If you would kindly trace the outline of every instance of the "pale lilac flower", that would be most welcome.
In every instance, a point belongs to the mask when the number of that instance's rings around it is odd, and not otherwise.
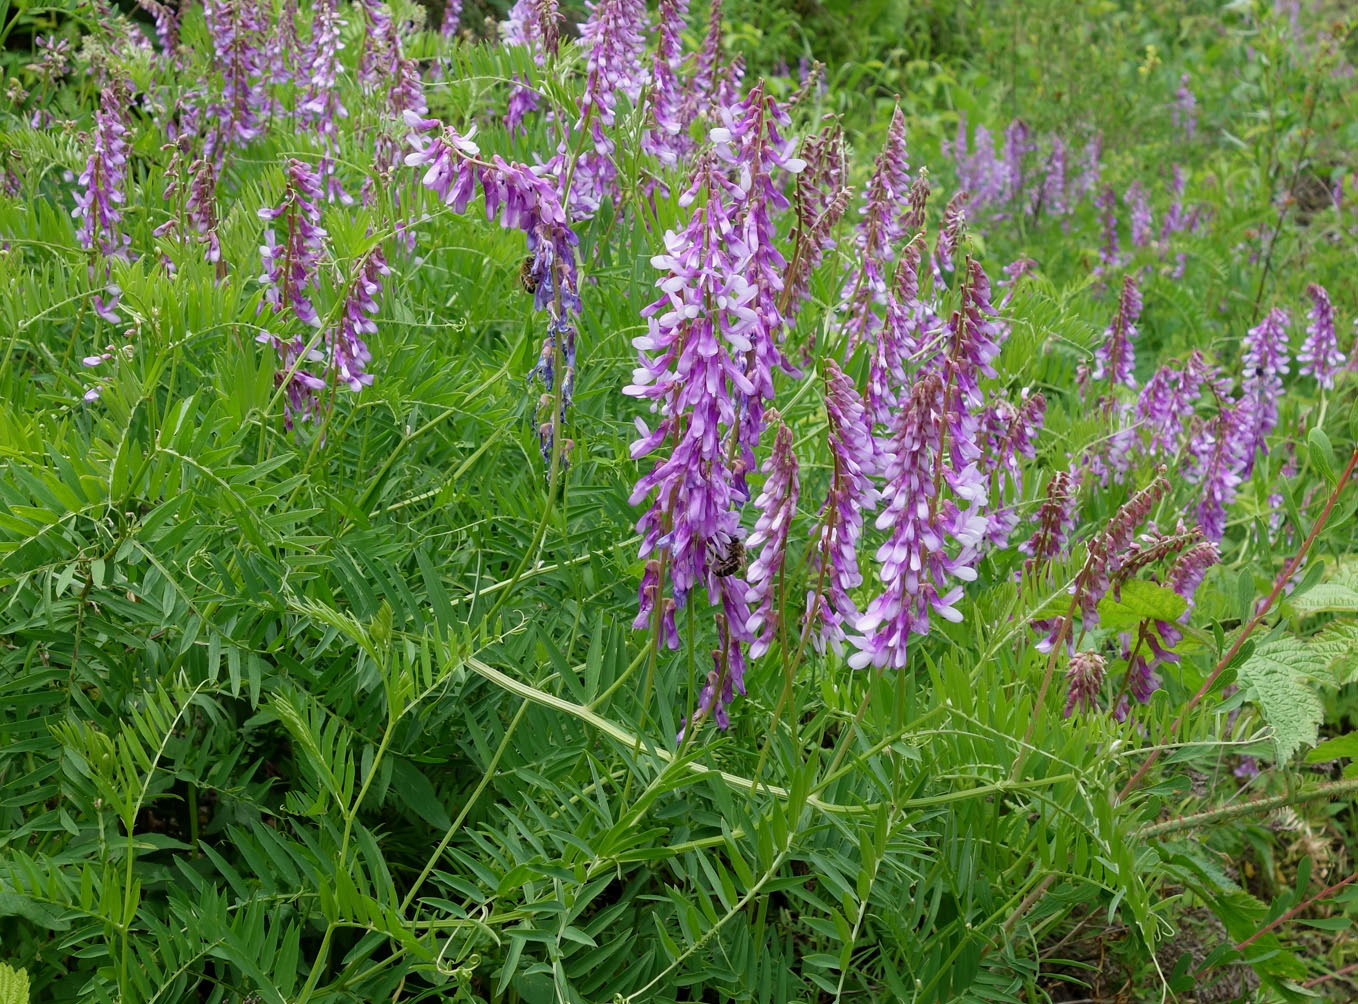
[[[1134,374],[1135,358],[1133,342],[1138,333],[1136,325],[1142,309],[1142,299],[1134,275],[1129,273],[1124,278],[1116,317],[1105,332],[1105,341],[1095,350],[1095,364],[1092,374],[1092,379],[1101,380],[1107,377],[1110,389],[1120,384],[1135,389],[1137,384]]]
[[[824,653],[827,645],[841,653],[846,626],[856,624],[861,614],[849,593],[863,582],[857,550],[862,531],[864,512],[875,508],[879,496],[872,479],[879,466],[879,456],[864,403],[853,383],[832,359],[825,359],[823,366],[829,444],[833,465],[829,494],[820,512],[812,563],[812,579],[819,584],[807,593],[806,618],[817,650]]]
[[[708,24],[703,44],[697,55],[692,72],[685,82],[679,112],[680,136],[687,134],[692,123],[705,114],[705,110],[717,96],[721,80],[722,34],[721,24],[722,12],[722,0],[712,0],[709,13]]]
[[[1313,303],[1309,316],[1311,322],[1307,330],[1307,336],[1298,354],[1299,374],[1313,376],[1321,388],[1328,389],[1333,387],[1334,377],[1345,362],[1343,354],[1339,349],[1335,331],[1333,308],[1326,288],[1312,282],[1306,289]]]
[[[755,609],[746,626],[757,639],[750,645],[749,656],[756,659],[769,651],[779,626],[780,613],[776,606],[779,596],[779,580],[784,561],[790,527],[795,516],[799,492],[797,459],[793,451],[792,434],[775,411],[770,411],[767,416],[777,430],[772,451],[761,469],[767,476],[761,492],[753,502],[759,514],[753,532],[745,544],[751,551],[760,548],[758,556],[747,569],[746,578],[751,585],[744,600]]]
[[[1064,717],[1069,718],[1075,710],[1093,714],[1098,708],[1099,695],[1106,670],[1106,662],[1101,654],[1091,651],[1080,651],[1072,654],[1066,674],[1067,688],[1067,697],[1064,709]]]
[[[339,18],[333,0],[318,0],[314,8],[314,24],[309,62],[310,70],[306,91],[298,110],[302,126],[313,128],[320,137],[325,154],[318,165],[324,188],[331,197],[345,203],[351,201],[340,186],[334,168],[334,159],[338,152],[339,122],[349,115],[341,100],[335,81],[340,67],[339,53],[344,47],[339,35],[345,23]]]

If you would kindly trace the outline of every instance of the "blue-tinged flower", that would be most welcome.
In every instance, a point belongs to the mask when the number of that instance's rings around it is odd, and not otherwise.
[[[1149,194],[1144,184],[1137,178],[1124,193],[1123,199],[1129,210],[1130,239],[1134,246],[1145,246],[1150,242],[1152,234],[1152,219],[1149,201]]]

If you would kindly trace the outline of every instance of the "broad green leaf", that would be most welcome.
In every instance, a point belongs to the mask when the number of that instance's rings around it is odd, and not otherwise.
[[[1308,434],[1308,450],[1311,463],[1332,487],[1337,484],[1336,461],[1334,451],[1327,435],[1319,428],[1312,428]]]
[[[1308,763],[1326,762],[1341,758],[1353,758],[1358,757],[1358,732],[1351,732],[1345,735],[1325,740],[1306,754],[1305,759]]]
[[[1122,584],[1119,600],[1114,600],[1110,595],[1099,602],[1098,609],[1100,625],[1110,630],[1124,630],[1133,629],[1141,622],[1147,620],[1176,621],[1187,608],[1187,602],[1170,588],[1154,583],[1134,579]]]
[[[1323,706],[1312,682],[1325,670],[1324,661],[1303,643],[1290,637],[1259,643],[1252,654],[1239,668],[1238,677],[1241,686],[1250,690],[1266,721],[1272,728],[1277,762],[1285,763],[1300,747],[1314,745],[1323,716]]]

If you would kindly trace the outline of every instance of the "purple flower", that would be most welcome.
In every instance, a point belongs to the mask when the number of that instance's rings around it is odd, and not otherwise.
[[[986,529],[986,519],[975,514],[986,498],[973,464],[961,473],[946,469],[944,384],[937,374],[927,371],[917,379],[907,403],[896,414],[885,473],[885,508],[876,521],[877,528],[890,531],[889,539],[877,550],[878,576],[885,589],[870,602],[856,626],[863,635],[852,639],[858,650],[849,660],[851,666],[905,667],[910,636],[928,634],[932,615],[956,622],[963,618],[955,605],[963,594],[960,583],[974,580],[977,548]],[[971,504],[968,509],[959,508],[956,498]]]
[[[422,134],[440,128],[442,124],[407,111],[403,118],[414,130],[409,139],[415,150],[404,159],[408,166],[426,168],[420,182],[455,212],[462,213],[481,186],[488,220],[499,216],[500,226],[524,232],[531,258],[530,272],[537,309],[580,312],[576,251],[578,238],[569,226],[555,186],[546,176],[547,168],[534,169],[518,163],[508,163],[497,155],[487,162],[472,139],[444,126],[434,138]]]
[[[277,207],[258,209],[258,217],[268,221],[284,220],[285,234],[283,242],[279,243],[272,228],[265,230],[265,244],[261,249],[266,272],[259,277],[265,288],[265,301],[276,315],[290,312],[305,324],[319,328],[320,322],[306,289],[318,285],[317,273],[326,232],[320,225],[319,203],[323,197],[319,178],[312,168],[304,162],[294,158],[288,161],[286,186],[283,200]]]
[[[770,411],[767,417],[777,428],[772,452],[761,469],[767,476],[761,492],[753,502],[759,513],[753,532],[745,544],[749,549],[760,548],[759,556],[750,564],[745,576],[750,585],[744,600],[755,609],[746,628],[757,637],[748,650],[751,658],[758,658],[770,649],[779,625],[779,612],[776,607],[778,587],[792,521],[795,516],[799,492],[797,459],[793,451],[792,434],[776,412]]]
[[[1092,375],[1096,381],[1108,377],[1110,389],[1120,384],[1132,388],[1138,386],[1133,373],[1135,362],[1134,348],[1132,342],[1138,333],[1136,326],[1142,307],[1142,299],[1133,274],[1126,274],[1124,278],[1116,317],[1105,332],[1105,342],[1095,350],[1095,365]]]
[[[1124,201],[1129,209],[1131,241],[1134,246],[1145,246],[1150,242],[1152,233],[1152,221],[1148,193],[1144,184],[1137,178],[1124,194]]]
[[[758,320],[750,304],[756,293],[741,271],[748,253],[735,230],[727,200],[740,198],[742,191],[717,170],[712,156],[705,156],[682,203],[695,206],[683,233],[666,232],[665,251],[651,261],[664,274],[657,284],[663,295],[643,310],[649,331],[633,341],[640,361],[624,394],[650,401],[659,418],[653,430],[638,417],[639,438],[631,445],[636,460],[667,446],[668,450],[637,482],[630,500],[633,506],[651,497],[651,505],[638,521],[642,558],[660,553],[676,606],[683,608],[696,584],[705,584],[710,602],[723,604],[721,662],[737,690],[743,688],[739,643],[747,634],[748,612],[743,612],[745,591],[732,592],[727,559],[741,535],[738,506],[745,501],[736,487],[726,444],[738,421],[737,399],[754,392],[742,361],[751,348],[750,332]],[[663,595],[663,582],[653,601]]]
[[[966,207],[970,194],[965,190],[956,192],[945,208],[934,257],[934,274],[940,278],[944,272],[952,272],[955,267],[956,253],[966,226]]]
[[[1167,364],[1157,370],[1142,390],[1136,405],[1136,417],[1138,424],[1149,431],[1149,453],[1173,456],[1180,449],[1185,421],[1192,417],[1202,386],[1211,371],[1199,351],[1195,350],[1183,370]]]
[[[1242,479],[1244,460],[1240,453],[1241,436],[1238,431],[1244,404],[1233,404],[1223,400],[1217,415],[1198,424],[1188,443],[1189,462],[1184,471],[1185,477],[1192,482],[1202,483],[1203,495],[1196,511],[1197,519],[1208,541],[1220,541],[1225,534],[1225,511],[1233,502]]]
[[[1094,200],[1095,207],[1103,211],[1101,218],[1104,236],[1104,241],[1099,253],[1100,265],[1095,268],[1095,274],[1102,274],[1106,271],[1121,266],[1126,260],[1121,252],[1117,227],[1116,197],[1111,187],[1106,187]]]
[[[683,100],[678,77],[683,55],[682,36],[690,0],[660,0],[658,38],[651,76],[647,111],[648,125],[641,146],[664,167],[673,167],[685,150],[687,137],[683,133],[682,104]]]
[[[1307,336],[1298,354],[1299,374],[1313,376],[1321,388],[1328,389],[1333,387],[1334,377],[1346,360],[1339,349],[1335,330],[1333,309],[1326,288],[1312,282],[1306,289],[1313,303],[1309,316],[1311,322],[1307,330]]]
[[[1017,501],[1022,495],[1022,467],[1018,458],[1034,459],[1035,455],[1034,439],[1044,420],[1046,403],[1040,392],[1029,397],[1025,389],[1021,405],[1017,408],[1002,399],[998,399],[986,410],[984,424],[989,448],[983,455],[983,468],[988,478],[988,498],[991,505],[985,539],[997,548],[1007,547],[1010,535],[1018,523],[1018,514],[1012,505],[1004,505],[1005,496]]]
[[[692,73],[685,82],[679,113],[680,136],[687,133],[691,124],[704,113],[704,106],[710,104],[718,94],[721,85],[720,70],[722,43],[721,19],[722,15],[722,0],[712,0],[707,29],[702,47],[697,55]]]
[[[578,117],[572,129],[576,134],[589,129],[591,142],[579,152],[571,182],[570,200],[576,217],[583,218],[593,214],[605,198],[616,197],[616,144],[604,130],[615,125],[617,95],[621,93],[634,103],[639,97],[645,76],[641,61],[645,48],[646,7],[643,0],[599,0],[589,4],[590,14],[581,30],[581,41],[586,50],[586,80]],[[557,152],[563,160],[569,155],[569,137],[563,135]]]
[[[205,144],[205,156],[213,158],[219,165],[229,144],[244,145],[261,133],[260,118],[267,111],[270,100],[265,85],[267,67],[264,48],[268,33],[262,8],[256,0],[204,0],[204,15],[213,45],[216,72],[223,85],[220,97],[208,110],[213,123]]]
[[[1016,198],[1022,190],[1023,180],[1023,158],[1035,148],[1029,141],[1029,129],[1022,120],[1014,120],[1006,127],[1005,134],[1004,175],[1006,191],[1005,198],[1010,201]]]
[[[1174,103],[1171,110],[1174,128],[1182,128],[1186,140],[1191,141],[1194,137],[1197,121],[1196,98],[1188,86],[1190,76],[1186,73],[1181,76],[1180,85],[1176,93]]]
[[[130,237],[120,232],[128,147],[128,130],[125,117],[130,98],[124,84],[116,82],[103,92],[101,107],[95,112],[95,127],[92,135],[93,147],[85,168],[77,179],[82,190],[77,193],[72,217],[77,220],[76,237],[81,246],[109,258],[129,259]]]
[[[736,107],[720,109],[722,126],[712,131],[715,155],[738,174],[744,197],[733,223],[749,256],[742,268],[756,292],[751,304],[757,318],[749,333],[751,347],[745,356],[746,377],[754,390],[739,401],[737,488],[745,494],[744,473],[754,467],[754,451],[762,434],[764,408],[774,397],[772,374],[775,368],[791,369],[778,347],[785,325],[779,307],[787,264],[777,246],[778,229],[774,216],[789,207],[779,175],[800,172],[806,164],[793,156],[794,141],[784,139],[779,131],[790,120],[759,84]]]
[[[1267,452],[1266,437],[1276,428],[1278,417],[1278,403],[1283,394],[1282,376],[1289,371],[1289,341],[1286,329],[1290,323],[1289,315],[1282,308],[1273,308],[1257,326],[1249,330],[1244,340],[1242,394],[1237,416],[1238,452],[1243,464],[1241,478],[1250,476],[1257,454]]]
[[[1038,527],[1030,538],[1018,546],[1019,551],[1029,556],[1024,565],[1024,574],[1033,575],[1055,556],[1065,550],[1069,534],[1076,524],[1076,503],[1078,499],[1078,478],[1069,471],[1056,471],[1049,482],[1045,498],[1038,511]]]
[[[391,273],[380,247],[375,247],[359,260],[355,276],[346,294],[336,326],[327,335],[330,368],[336,380],[355,392],[370,384],[374,378],[365,370],[372,357],[362,336],[375,333],[377,328],[371,317],[378,312],[376,298],[381,292],[381,277]]]
[[[460,25],[463,0],[446,0],[440,31],[443,37],[450,38],[455,35]]]
[[[1077,199],[1095,189],[1099,183],[1101,172],[1102,136],[1096,133],[1089,139],[1084,148],[1080,173],[1076,179],[1072,196]]]
[[[1066,192],[1067,151],[1065,143],[1058,135],[1052,138],[1052,147],[1047,161],[1045,174],[1040,192],[1040,201],[1036,208],[1038,212],[1044,210],[1052,215],[1065,215],[1069,210]]]
[[[1069,718],[1077,708],[1086,713],[1094,713],[1098,708],[1099,695],[1106,669],[1106,662],[1100,654],[1090,651],[1080,651],[1072,655],[1066,674],[1067,686],[1067,698],[1064,710],[1064,717]]]
[[[849,592],[863,583],[857,549],[862,530],[864,512],[875,507],[879,497],[871,479],[880,464],[865,405],[852,382],[831,358],[823,362],[830,451],[833,464],[830,491],[819,515],[812,565],[817,587],[808,591],[806,617],[817,649],[823,653],[828,643],[837,652],[842,651],[845,624],[855,625],[861,615]]]
[[[892,246],[901,234],[900,215],[908,185],[908,163],[906,157],[904,123],[900,111],[896,109],[884,148],[876,158],[860,212],[861,219],[856,229],[854,264],[846,278],[841,295],[846,305],[848,314],[846,354],[862,341],[873,342],[882,321],[875,309],[885,304],[887,297],[887,272],[892,256]]]

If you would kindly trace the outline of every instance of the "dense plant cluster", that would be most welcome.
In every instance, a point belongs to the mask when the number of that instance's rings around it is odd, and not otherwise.
[[[817,44],[844,11],[690,0],[412,4],[406,0],[222,0],[118,9],[99,1],[0,11],[8,108],[0,114],[0,860],[0,1001],[761,1000],[1021,1001],[1352,997],[1353,944],[1358,645],[1358,346],[1358,140],[1352,16],[1323,4],[1185,5],[1108,3],[1077,30],[1101,61],[1078,94],[1076,56],[1048,59],[1049,2],[938,5],[932,21],[869,3],[847,36]],[[803,29],[800,66],[774,28]]]

